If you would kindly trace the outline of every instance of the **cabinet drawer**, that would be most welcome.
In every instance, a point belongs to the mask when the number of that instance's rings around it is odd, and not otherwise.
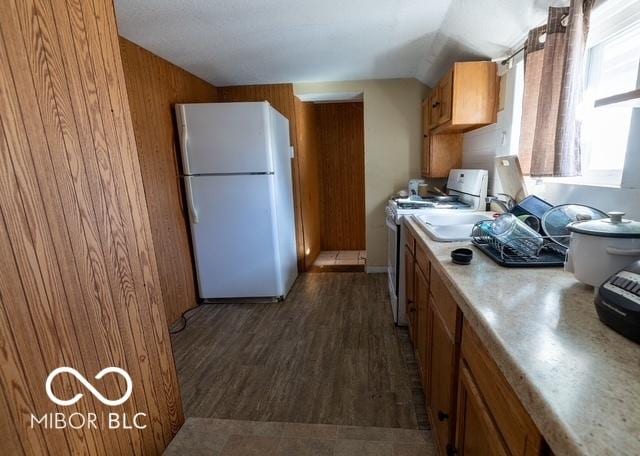
[[[518,456],[539,455],[543,452],[544,442],[540,433],[521,403],[478,337],[465,320],[463,327],[462,344],[461,348],[463,365],[467,367],[473,379],[481,397],[511,455]]]
[[[451,337],[455,339],[457,325],[461,314],[455,300],[447,288],[443,280],[435,268],[432,267],[430,277],[430,288],[433,299],[431,301],[435,311],[439,313]]]
[[[415,258],[417,264],[423,273],[428,283],[429,282],[430,272],[430,265],[426,251],[419,242],[416,242]]]

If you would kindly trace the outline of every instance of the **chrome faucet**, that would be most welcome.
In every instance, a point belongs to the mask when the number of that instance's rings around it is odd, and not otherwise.
[[[504,213],[510,212],[515,206],[516,202],[514,198],[507,194],[502,193],[498,193],[497,196],[488,196],[485,201],[488,205],[489,204],[493,203],[499,206]],[[505,200],[499,198],[499,196],[505,197]]]

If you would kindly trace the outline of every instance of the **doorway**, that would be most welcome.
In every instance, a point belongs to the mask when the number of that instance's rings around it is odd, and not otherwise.
[[[350,102],[315,103],[317,115],[316,132],[318,137],[319,175],[320,190],[321,250],[314,264],[314,270],[364,270],[366,262],[365,215],[364,154],[364,130],[363,101]]]
[[[303,221],[305,228],[305,247],[307,270],[311,272],[364,271],[366,264],[365,170],[364,164],[364,107],[361,99],[342,101],[301,102],[298,128],[302,135],[299,139],[301,167],[300,184],[304,194]]]

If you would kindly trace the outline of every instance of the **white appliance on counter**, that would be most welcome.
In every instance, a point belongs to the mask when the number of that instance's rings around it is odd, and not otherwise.
[[[182,164],[200,299],[237,298],[284,298],[297,278],[297,269],[291,163],[293,149],[289,146],[289,121],[266,102],[222,103],[177,104],[175,108],[179,129]]]
[[[447,190],[449,195],[459,195],[459,202],[439,202],[434,198],[425,198],[413,197],[388,200],[388,204],[385,210],[388,233],[388,251],[387,270],[390,299],[394,321],[399,325],[406,325],[407,321],[405,313],[406,301],[405,289],[404,252],[405,234],[402,225],[403,217],[414,215],[427,215],[436,211],[439,215],[451,211],[485,211],[488,181],[488,171],[477,169],[455,169],[450,171],[447,183]]]

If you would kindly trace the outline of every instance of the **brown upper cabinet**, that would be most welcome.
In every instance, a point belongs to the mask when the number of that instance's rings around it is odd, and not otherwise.
[[[457,62],[446,74],[437,85],[425,104],[423,114],[429,118],[426,124],[430,129],[423,134],[456,133],[461,133],[485,126],[496,122],[497,114],[498,84],[497,68],[494,62]]]
[[[429,128],[425,131],[425,135],[429,131],[437,126],[439,121],[439,92],[437,86],[431,95],[428,99],[428,101],[423,112],[423,116],[428,118],[427,124]]]
[[[463,135],[461,134],[448,134],[426,135],[423,138],[422,163],[422,176],[428,178],[447,178],[450,170],[462,167]]]
[[[439,82],[428,97],[423,103],[423,133],[422,176],[426,178],[447,178],[451,169],[459,168],[462,164],[462,133],[496,122],[499,87],[496,64],[492,62],[458,62],[452,67]]]
[[[451,120],[452,116],[453,85],[453,70],[450,70],[438,84],[438,107],[437,105],[438,117],[437,124],[441,125]]]

